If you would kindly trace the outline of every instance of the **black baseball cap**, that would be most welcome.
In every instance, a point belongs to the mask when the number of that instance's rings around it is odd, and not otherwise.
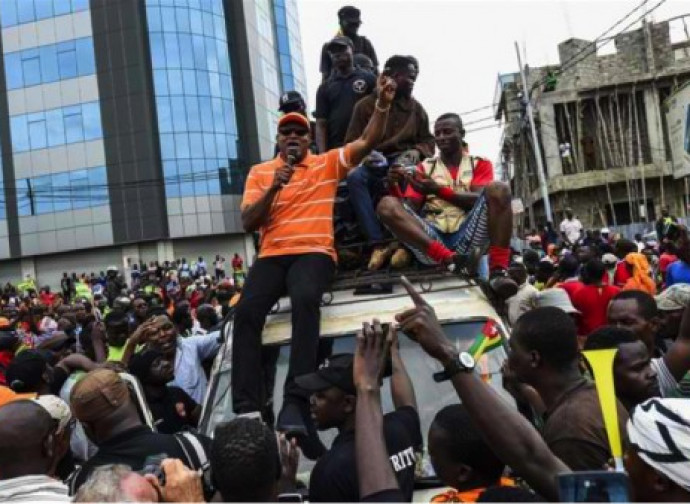
[[[6,381],[9,387],[14,391],[18,393],[31,392],[35,392],[43,380],[43,375],[47,369],[48,363],[44,353],[37,350],[28,349],[21,352],[15,356],[8,366],[6,372]]]
[[[307,391],[312,392],[318,392],[332,387],[336,387],[350,394],[355,394],[355,387],[353,377],[353,364],[354,358],[353,354],[336,354],[326,359],[316,372],[298,377],[295,380],[296,384]]]
[[[349,37],[345,36],[335,36],[327,45],[327,50],[332,50],[333,46],[348,47],[354,50],[354,46],[352,41]]]
[[[295,106],[299,106],[300,108],[304,108],[305,104],[304,100],[302,96],[299,92],[292,90],[294,91],[288,91],[281,96],[279,102],[279,106],[278,110],[285,113],[294,111],[296,110]]]
[[[358,8],[351,6],[345,6],[338,10],[338,15],[339,19],[345,19],[349,21],[354,21],[361,22],[360,15],[361,17],[361,12]]]

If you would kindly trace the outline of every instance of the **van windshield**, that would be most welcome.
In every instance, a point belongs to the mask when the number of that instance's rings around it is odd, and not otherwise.
[[[407,370],[413,381],[421,423],[422,435],[425,442],[431,422],[438,411],[446,405],[460,402],[450,382],[436,383],[431,376],[442,367],[433,359],[426,355],[417,344],[399,333],[400,351]],[[231,420],[234,416],[232,412],[230,388],[230,367],[228,355],[220,369],[217,378],[210,391],[200,429],[205,433],[211,436],[217,424]],[[508,401],[514,402],[508,393],[503,390],[500,371],[503,363],[507,356],[504,348],[499,347],[482,356],[477,363],[477,371],[485,381],[489,383]],[[478,318],[467,320],[442,322],[445,332],[461,351],[467,349],[481,331],[486,319]],[[290,344],[284,344],[281,348],[278,364],[274,397],[274,408],[276,415],[282,405],[282,386],[286,376],[289,358]],[[345,353],[354,351],[355,343],[355,333],[333,337],[333,353]],[[384,414],[394,410],[390,392],[389,380],[385,380],[382,390],[382,399]],[[418,467],[418,478],[430,478],[434,476],[425,448],[425,453]],[[327,448],[338,433],[334,430],[319,433],[322,440]],[[302,457],[299,469],[300,474],[307,473],[315,464]]]

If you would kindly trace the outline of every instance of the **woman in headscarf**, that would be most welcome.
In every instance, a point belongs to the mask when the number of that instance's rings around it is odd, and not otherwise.
[[[646,292],[652,296],[656,295],[656,284],[650,274],[650,268],[649,263],[645,255],[640,253],[629,253],[625,258],[625,262],[632,276],[627,280],[623,287],[623,290],[638,290]]]

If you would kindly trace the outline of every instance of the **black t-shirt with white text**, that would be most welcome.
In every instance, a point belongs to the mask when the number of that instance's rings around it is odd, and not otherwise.
[[[319,459],[311,473],[309,489],[309,500],[313,502],[355,502],[360,500],[356,465],[355,442],[355,434],[353,430],[340,433],[333,442],[331,449]],[[405,500],[411,501],[414,487],[416,452],[422,448],[422,439],[419,415],[414,408],[406,406],[383,416],[383,430],[391,464]]]

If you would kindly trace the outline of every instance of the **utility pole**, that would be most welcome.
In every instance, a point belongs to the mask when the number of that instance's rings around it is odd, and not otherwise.
[[[519,47],[516,40],[515,45],[522,83],[523,89],[523,96],[526,106],[526,111],[529,121],[532,134],[533,146],[537,163],[539,184],[544,204],[546,218],[548,222],[554,223],[553,219],[543,163],[541,150],[534,121],[532,107],[523,66],[521,59]]]

